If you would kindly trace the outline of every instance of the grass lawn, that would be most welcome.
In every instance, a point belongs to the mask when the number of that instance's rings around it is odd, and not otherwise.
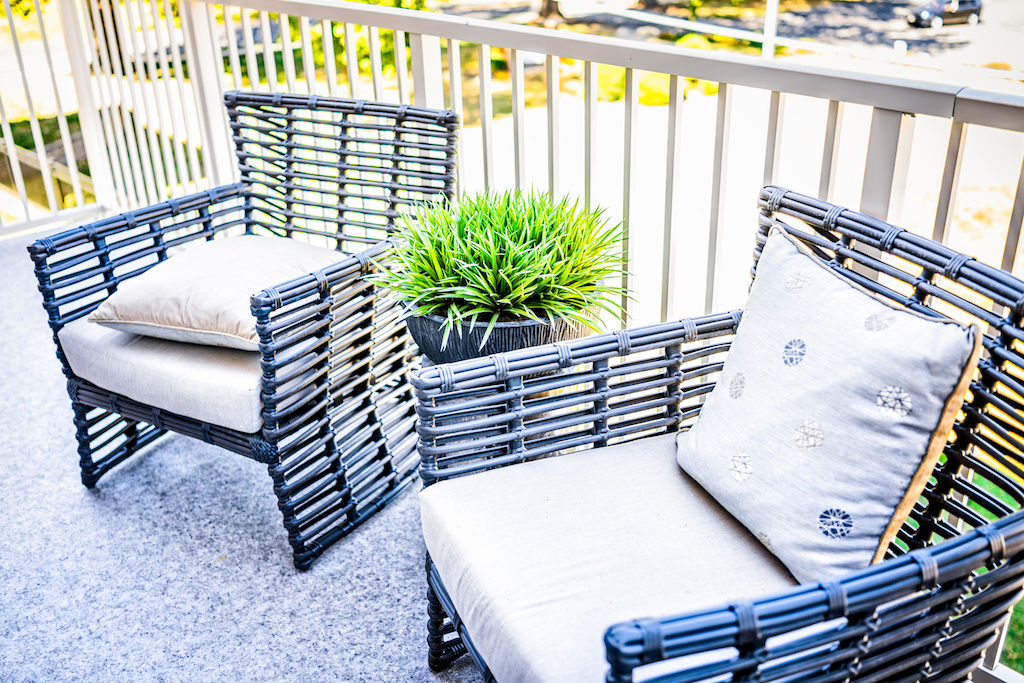
[[[1014,611],[1010,621],[1009,630],[1002,655],[1002,663],[1019,672],[1024,673],[1024,607],[1019,603]]]

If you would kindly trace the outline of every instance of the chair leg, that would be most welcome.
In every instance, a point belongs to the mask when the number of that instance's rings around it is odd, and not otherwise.
[[[277,459],[268,466],[289,542],[292,548],[294,565],[298,570],[306,570],[335,542],[351,531],[356,523],[356,505],[337,450],[330,439],[324,448],[297,459]]]
[[[73,400],[72,404],[82,482],[88,488],[94,488],[101,476],[131,456],[143,447],[163,434],[163,430],[150,425],[145,425],[100,408],[94,408]]]
[[[449,667],[456,660],[467,652],[466,646],[456,632],[456,628],[449,618],[433,588],[427,585],[428,613],[428,667],[436,673]],[[445,639],[452,634],[456,634],[454,638]]]

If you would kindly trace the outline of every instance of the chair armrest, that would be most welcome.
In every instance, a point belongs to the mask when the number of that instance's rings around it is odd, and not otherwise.
[[[598,447],[676,430],[697,417],[703,396],[712,389],[738,321],[739,310],[609,333],[424,369],[412,378],[417,400],[420,471],[425,486],[440,480],[581,448]]]
[[[255,317],[261,355],[264,440],[292,450],[326,437],[326,430],[334,430],[342,440],[366,427],[371,404],[385,406],[403,425],[385,424],[384,428],[411,435],[414,418],[407,376],[416,358],[413,346],[402,319],[402,311],[396,296],[378,286],[366,276],[376,271],[375,261],[386,257],[393,243],[384,240],[359,253],[350,255],[339,253],[338,263],[262,291],[251,297],[251,309]],[[411,437],[406,452],[412,451]]]
[[[218,231],[243,223],[241,199],[245,186],[239,183],[220,187],[174,200],[167,201],[84,225],[38,240],[28,247],[51,326],[55,333],[64,325],[88,314],[117,289],[118,284],[144,272],[169,256],[168,249],[201,238],[209,239]]]
[[[791,676],[796,680],[842,680],[860,676],[870,680],[896,680],[916,671],[930,680],[963,680],[980,661],[984,650],[994,644],[1015,603],[1020,598],[1024,572],[1024,512],[1018,512],[945,542],[904,554],[825,584],[805,584],[771,597],[673,617],[637,620],[611,626],[604,635],[609,682],[631,681],[635,667],[678,657],[672,681],[717,680],[715,676],[734,674],[738,680],[757,671],[759,681]]]

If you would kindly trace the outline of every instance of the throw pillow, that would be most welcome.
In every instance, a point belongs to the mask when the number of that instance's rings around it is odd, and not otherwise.
[[[121,283],[116,291],[88,316],[88,320],[125,332],[177,341],[257,351],[259,341],[250,307],[250,296],[264,289],[326,267],[345,257],[339,252],[286,238],[247,235],[210,241],[184,250],[140,275]]]
[[[677,436],[677,462],[776,555],[800,582],[830,580],[881,559],[923,490],[945,443],[979,357],[981,336],[975,327],[894,307],[830,269],[783,230],[775,228],[765,244],[747,306],[718,381],[693,427]]]

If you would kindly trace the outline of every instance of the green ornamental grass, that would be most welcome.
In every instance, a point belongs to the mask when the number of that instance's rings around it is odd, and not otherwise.
[[[456,323],[488,324],[481,346],[497,322],[528,319],[552,321],[559,318],[597,330],[601,309],[619,316],[621,309],[619,280],[622,266],[619,245],[622,235],[620,225],[610,225],[602,210],[589,210],[566,197],[556,202],[548,194],[511,191],[500,194],[484,193],[465,197],[454,205],[442,200],[423,205],[405,223],[402,238],[388,263],[383,263],[377,280],[410,304],[410,315],[436,315],[444,318],[442,346],[446,345],[452,330],[462,330]]]

